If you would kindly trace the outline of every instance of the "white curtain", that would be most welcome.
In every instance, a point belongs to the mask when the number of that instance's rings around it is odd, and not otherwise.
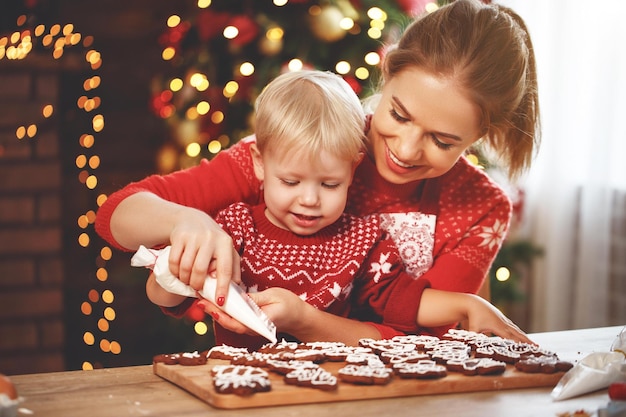
[[[535,48],[538,70],[543,139],[539,154],[522,184],[527,196],[525,219],[521,233],[545,250],[544,256],[535,263],[529,297],[530,319],[529,331],[545,331],[626,324],[626,307],[624,290],[626,254],[625,235],[626,153],[626,3],[622,0],[585,1],[580,0],[502,0],[498,2],[514,9],[527,23]]]

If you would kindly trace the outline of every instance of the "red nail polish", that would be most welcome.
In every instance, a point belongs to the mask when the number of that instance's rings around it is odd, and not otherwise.
[[[223,296],[219,296],[217,299],[217,305],[219,306],[223,306],[225,302],[225,297]]]
[[[217,312],[212,312],[210,313],[214,320],[218,321],[219,319],[219,313]]]

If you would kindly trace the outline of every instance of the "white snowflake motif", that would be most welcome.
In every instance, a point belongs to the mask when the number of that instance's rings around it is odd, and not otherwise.
[[[478,233],[478,237],[482,238],[483,240],[480,244],[480,246],[487,246],[491,250],[499,245],[503,238],[506,230],[506,224],[496,220],[492,227],[487,226],[479,227],[483,230]]]
[[[375,283],[378,283],[383,273],[387,275],[390,271],[392,264],[387,261],[390,255],[389,253],[385,253],[380,256],[379,262],[372,262],[371,267],[369,272],[374,272],[375,274],[373,279]]]

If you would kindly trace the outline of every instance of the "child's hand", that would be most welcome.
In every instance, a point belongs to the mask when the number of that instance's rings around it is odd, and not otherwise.
[[[230,280],[238,284],[241,280],[240,275],[240,257],[233,247],[232,238],[207,214],[195,209],[186,209],[170,233],[171,248],[169,258],[169,270],[184,283],[189,285],[196,290],[201,290],[207,275],[215,277],[218,281],[216,289],[215,298],[218,305],[224,305]]]

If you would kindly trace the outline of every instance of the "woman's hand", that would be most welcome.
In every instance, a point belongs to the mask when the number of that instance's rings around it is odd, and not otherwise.
[[[257,293],[249,293],[248,295],[261,309],[274,324],[279,332],[291,334],[297,334],[300,327],[304,321],[303,316],[308,309],[313,308],[292,292],[283,288],[270,288]],[[197,304],[204,308],[205,312],[213,317],[213,320],[226,329],[239,334],[257,334],[252,331],[208,300],[203,299]]]
[[[469,296],[467,306],[467,310],[468,330],[480,333],[493,334],[497,336],[519,342],[535,344],[523,331],[497,308],[479,296],[467,294]]]

